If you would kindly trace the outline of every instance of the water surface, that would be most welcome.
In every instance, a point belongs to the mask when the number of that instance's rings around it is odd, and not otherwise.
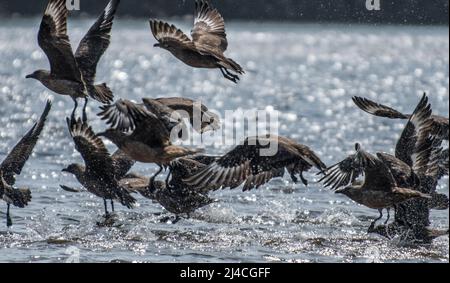
[[[355,95],[366,96],[410,113],[424,91],[428,92],[436,114],[448,116],[449,100],[449,46],[448,27],[410,27],[231,23],[228,28],[230,45],[228,56],[241,63],[248,72],[238,86],[223,79],[218,71],[194,70],[184,65],[162,50],[152,48],[154,42],[146,21],[119,21],[114,25],[112,45],[99,65],[98,82],[108,82],[117,97],[138,100],[144,97],[183,96],[200,100],[221,113],[236,109],[260,109],[280,112],[280,133],[311,146],[329,166],[342,159],[358,141],[370,152],[382,151],[392,153],[405,122],[380,119],[369,116],[355,108],[350,98]],[[317,185],[314,174],[306,175],[311,181],[310,187],[295,185],[286,180],[276,180],[259,190],[248,193],[226,190],[211,194],[221,202],[194,213],[192,219],[182,221],[175,225],[160,223],[162,207],[139,197],[139,207],[133,210],[118,207],[118,227],[102,228],[96,226],[103,212],[102,201],[86,193],[71,194],[59,189],[59,184],[79,187],[74,178],[60,173],[63,167],[81,158],[74,150],[64,120],[70,113],[72,102],[69,98],[55,96],[53,109],[42,137],[16,185],[32,188],[33,200],[27,209],[11,209],[15,225],[9,230],[4,226],[6,206],[0,202],[0,262],[65,262],[73,248],[78,248],[82,262],[337,262],[365,262],[374,260],[385,262],[449,262],[448,237],[439,238],[430,246],[413,248],[366,233],[367,228],[377,212],[360,206]],[[1,21],[0,30],[0,161],[32,124],[43,110],[46,98],[53,95],[37,82],[23,78],[37,68],[48,68],[47,60],[37,45],[36,34],[39,23],[37,19]],[[77,43],[93,21],[70,20],[69,31],[73,43]],[[432,227],[448,229],[448,211],[432,213]],[[90,121],[97,131],[105,128],[95,115],[99,105],[91,103],[89,109]],[[157,167],[138,165],[132,171],[151,176]],[[225,153],[229,148],[221,146],[209,146],[207,152],[213,154]],[[439,192],[448,194],[448,177],[440,183]],[[178,23],[185,31],[190,30],[189,23]]]

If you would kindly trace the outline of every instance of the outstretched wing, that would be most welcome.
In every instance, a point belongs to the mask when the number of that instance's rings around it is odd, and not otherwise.
[[[192,125],[197,132],[204,133],[210,131],[218,130],[220,127],[220,119],[217,115],[213,113],[203,104],[199,102],[194,101],[190,99],[178,97],[171,98],[159,98],[155,100],[164,105],[176,111],[181,111],[187,114],[189,116],[184,118],[189,118]],[[197,113],[199,117],[194,117]],[[198,121],[195,120],[198,119]]]
[[[342,187],[347,186],[352,183],[363,174],[364,168],[360,158],[357,154],[353,154],[348,157],[342,161],[328,168],[327,173],[323,178],[318,181],[324,183],[324,187],[331,187],[332,190],[336,190]]]
[[[194,27],[191,33],[194,45],[203,47],[200,49],[212,50],[219,54],[225,52],[228,46],[227,37],[226,39],[225,23],[223,18],[216,8],[215,10],[208,0],[195,0],[195,18]]]
[[[436,177],[439,181],[442,177],[450,175],[449,174],[449,150],[448,148],[444,150],[438,149],[433,152],[433,158],[437,160],[439,169],[436,175]]]
[[[341,162],[329,168],[326,175],[319,181],[323,183],[325,187],[331,187],[332,190],[336,190],[352,184],[359,176],[364,175],[365,177],[365,182],[367,181],[371,183],[371,188],[377,190],[384,190],[391,189],[396,184],[393,176],[389,169],[380,158],[374,156],[363,150],[359,144],[356,144],[356,153],[348,157]]]
[[[7,157],[0,166],[0,172],[2,170],[5,181],[10,185],[14,185],[15,181],[15,174],[19,175],[21,172],[25,164],[31,155],[34,148],[45,125],[46,120],[51,109],[52,104],[51,101],[47,101],[45,108],[39,120],[28,132],[19,142],[13,149]]]
[[[67,32],[67,23],[68,11],[66,5],[67,0],[49,0],[48,4],[41,23],[38,38],[39,45],[45,53],[49,60],[51,68],[51,73],[56,77],[62,79],[66,79],[82,83],[83,82],[81,73],[76,62]]]
[[[393,119],[408,119],[408,116],[403,114],[396,110],[392,108],[372,101],[366,98],[358,97],[353,97],[353,100],[356,105],[362,110],[368,113],[379,117],[383,117]]]
[[[401,136],[397,143],[395,154],[397,158],[398,158],[407,164],[412,167],[418,162],[417,155],[419,148],[423,147],[423,145],[433,129],[433,122],[431,118],[432,113],[431,106],[428,101],[428,98],[425,93],[424,95],[407,123]]]
[[[150,21],[150,25],[153,35],[158,42],[163,45],[166,44],[175,45],[183,49],[188,49],[195,50],[195,46],[191,39],[179,29],[175,26],[159,20],[152,19]]]
[[[102,111],[99,115],[104,120],[114,129],[126,132],[133,131],[134,138],[142,141],[146,141],[150,144],[166,144],[171,138],[171,131],[178,123],[178,121],[173,121],[166,111],[162,111],[161,109],[165,109],[163,105],[153,100],[154,101],[147,100],[145,106],[126,100],[118,100],[115,104],[109,105],[105,105],[101,107]]]
[[[420,131],[417,141],[416,147],[412,156],[413,165],[412,169],[418,176],[422,178],[428,176],[436,180],[441,178],[445,172],[442,171],[443,161],[440,157],[443,151],[442,147],[440,147],[441,139],[437,136],[430,134],[433,130],[432,126]]]
[[[118,6],[121,0],[111,0],[103,12],[81,41],[75,55],[76,60],[86,83],[91,85],[94,84],[97,66],[100,59],[110,45],[111,33],[114,17]]]
[[[301,158],[296,150],[289,146],[279,142],[278,137],[256,137],[254,138],[248,138],[243,144],[238,146],[227,154],[200,171],[191,177],[185,179],[185,182],[195,188],[208,188],[215,190],[222,188],[228,188],[235,189],[246,181],[245,190],[256,188],[279,176],[281,171],[287,166],[294,163]],[[272,156],[264,156],[261,150],[266,149],[270,142],[276,142],[278,146],[278,151]]]
[[[84,123],[79,119],[75,121],[67,118],[67,122],[69,130],[75,144],[76,150],[80,153],[86,164],[86,171],[89,171],[108,180],[114,179],[114,170],[113,161],[109,153],[102,140],[98,137],[96,135],[91,127],[86,123]]]
[[[156,120],[157,118],[155,115],[147,112],[145,108],[140,104],[136,104],[128,100],[124,100],[120,99],[116,103],[109,105],[104,105],[100,107],[101,111],[98,115],[103,120],[105,120],[108,125],[115,129],[126,132],[135,130],[138,123],[142,121],[145,117],[149,116]]]

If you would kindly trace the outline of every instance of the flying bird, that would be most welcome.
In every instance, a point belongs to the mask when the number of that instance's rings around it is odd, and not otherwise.
[[[165,49],[170,52],[177,58],[191,67],[198,68],[219,69],[224,77],[232,82],[237,83],[240,79],[239,75],[243,75],[245,73],[242,67],[232,59],[225,57],[224,53],[227,49],[228,45],[224,19],[220,14],[217,9],[213,8],[209,0],[195,0],[195,17],[194,26],[191,32],[192,40],[178,28],[165,22],[154,19],[150,20],[150,26],[155,39],[159,42],[153,46]]]
[[[50,63],[50,71],[44,70],[38,70],[25,77],[38,80],[49,89],[58,94],[70,96],[73,100],[75,104],[72,114],[73,120],[78,106],[77,98],[85,98],[85,104],[83,110],[83,120],[87,121],[86,110],[88,99],[90,97],[104,104],[109,103],[113,101],[113,93],[105,83],[101,84],[95,84],[95,80],[97,65],[100,59],[110,45],[111,35],[111,31],[115,14],[120,1],[118,0],[111,0],[101,15],[81,41],[74,55],[67,32],[67,26],[68,10],[66,6],[66,0],[49,0],[48,4],[43,17],[38,35],[38,41],[39,45],[47,56]]]
[[[172,109],[155,100],[144,99],[144,103],[145,107],[127,100],[121,100],[112,105],[102,107],[103,111],[99,114],[107,123],[111,128],[102,133],[98,134],[99,137],[104,137],[108,139],[112,142],[133,160],[142,163],[154,163],[159,166],[159,170],[151,179],[151,184],[162,171],[164,167],[170,167],[171,162],[176,159],[200,153],[203,150],[194,149],[190,149],[172,144],[173,135],[172,133],[181,123],[178,118],[174,119],[173,114],[177,114]]]
[[[222,157],[219,158],[207,167],[184,180],[185,184],[204,190],[216,190],[222,188],[226,188],[235,189],[244,184],[243,189],[245,191],[256,189],[267,183],[274,178],[283,177],[287,168],[294,182],[298,182],[297,175],[300,175],[302,182],[308,186],[308,182],[303,176],[303,172],[306,172],[315,167],[323,174],[327,167],[311,149],[290,139],[273,135],[267,135],[265,136],[247,138],[244,142]],[[276,145],[277,148],[273,154],[264,155],[264,150],[269,150],[270,145]]]
[[[124,159],[123,155],[120,151],[111,156],[101,139],[96,136],[92,128],[86,123],[79,120],[72,120],[67,117],[67,122],[69,130],[75,144],[75,148],[81,155],[84,161],[85,165],[77,164],[72,164],[61,171],[73,174],[82,185],[91,193],[104,200],[105,217],[110,216],[107,206],[107,200],[111,201],[112,210],[114,213],[114,200],[118,201],[124,206],[131,209],[136,201],[126,189],[120,186],[119,181],[122,174],[126,174],[134,163],[127,158]],[[62,186],[63,189],[67,188]]]
[[[207,193],[201,192],[185,183],[183,179],[188,177],[209,165],[216,157],[207,157],[197,156],[193,158],[181,158],[172,162],[171,167],[171,181],[167,184],[160,181],[151,181],[155,183],[149,186],[150,179],[134,174],[130,174],[120,181],[122,185],[131,191],[139,192],[141,195],[158,203],[168,211],[175,214],[176,218],[172,223],[174,224],[181,219],[181,215],[186,215],[188,219],[192,213],[217,201],[209,197]]]
[[[133,104],[133,108],[136,108],[136,111],[143,112],[147,111],[152,112],[158,112],[160,116],[164,116],[164,119],[168,119],[171,117],[178,120],[184,119],[188,119],[196,132],[203,134],[209,131],[214,131],[220,129],[220,118],[214,113],[209,111],[208,107],[199,102],[187,98],[175,97],[170,98],[155,98],[157,99],[144,98],[142,103],[135,103],[121,99],[112,105],[105,105],[101,107],[102,112],[98,114],[102,119],[107,121],[111,126],[124,131],[133,131],[136,126],[134,123],[133,113],[129,112],[128,104],[129,105]],[[182,129],[186,130],[186,125],[182,125]]]
[[[356,153],[328,169],[328,173],[319,181],[324,183],[324,187],[329,187],[337,193],[346,195],[354,201],[370,208],[379,210],[380,216],[371,224],[372,228],[378,220],[382,219],[384,209],[389,210],[411,199],[423,199],[431,201],[432,197],[428,194],[420,191],[428,178],[436,179],[439,167],[432,153],[436,142],[433,134],[433,124],[431,107],[428,103],[428,99],[425,94],[408,122],[398,143],[396,156],[378,152],[376,156],[364,151],[358,143],[355,147]],[[364,174],[363,182],[357,179]],[[389,214],[385,224],[389,221]]]
[[[12,205],[16,207],[23,208],[31,201],[31,191],[28,189],[18,189],[14,188],[16,180],[15,176],[20,175],[24,166],[31,155],[43,129],[52,105],[50,101],[47,101],[46,106],[38,122],[34,124],[34,125],[12,150],[6,158],[0,165],[0,199],[4,200],[7,204],[7,226],[9,227],[13,225],[13,224],[10,214],[10,206]]]

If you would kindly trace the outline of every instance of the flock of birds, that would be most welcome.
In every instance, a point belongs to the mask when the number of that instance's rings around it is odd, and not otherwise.
[[[373,222],[372,226],[383,217],[383,212],[412,199],[426,200],[431,208],[448,209],[448,197],[437,193],[436,188],[440,179],[449,173],[449,152],[443,147],[449,136],[449,119],[433,115],[428,98],[425,94],[411,115],[405,115],[392,108],[356,96],[353,101],[361,109],[376,116],[406,120],[406,126],[396,146],[395,155],[380,153],[373,155],[357,144],[354,153],[335,165],[327,167],[312,149],[288,138],[272,135],[250,137],[231,151],[222,156],[203,155],[201,150],[175,145],[170,133],[177,127],[186,128],[182,118],[189,118],[195,131],[203,133],[220,128],[219,118],[204,105],[199,105],[203,123],[195,128],[193,121],[195,101],[187,98],[145,98],[140,104],[120,99],[115,102],[113,93],[106,84],[95,84],[96,66],[110,43],[114,17],[120,1],[112,0],[82,40],[77,50],[73,53],[67,31],[68,12],[65,0],[49,0],[38,34],[38,43],[49,59],[51,71],[39,70],[26,77],[35,79],[57,94],[70,96],[75,104],[71,117],[67,118],[68,129],[77,150],[84,160],[84,164],[71,164],[62,171],[74,175],[85,190],[103,199],[106,219],[114,212],[114,202],[119,202],[128,208],[134,208],[136,193],[159,203],[177,217],[174,222],[198,209],[214,202],[209,196],[209,192],[220,189],[243,187],[244,191],[255,190],[275,178],[283,177],[287,170],[293,182],[309,185],[303,173],[315,169],[323,176],[318,182],[362,205],[379,210],[381,216]],[[158,42],[155,46],[167,50],[184,63],[195,68],[219,69],[225,78],[236,84],[245,72],[239,64],[223,55],[228,45],[224,21],[218,10],[213,8],[209,0],[195,0],[195,21],[191,39],[173,25],[157,20],[150,20],[151,31]],[[14,188],[16,174],[20,174],[31,154],[44,127],[52,104],[48,101],[42,116],[0,165],[0,196],[7,204],[7,227],[11,226],[10,206],[25,207],[31,200],[31,190]],[[99,115],[110,128],[102,133],[95,133],[89,124],[86,109],[89,97],[103,104]],[[159,165],[159,171],[150,178],[129,172],[136,162]],[[269,143],[278,143],[278,150],[274,156],[262,156],[261,151]],[[101,138],[106,138],[117,146],[118,150],[111,156]],[[75,117],[80,97],[85,100],[81,118]],[[166,181],[160,181],[155,178],[165,169],[169,171]],[[177,111],[183,111],[189,115],[175,120]],[[85,191],[61,185],[65,191],[80,192]],[[423,192],[424,183],[435,188]],[[107,210],[109,201],[112,211]]]

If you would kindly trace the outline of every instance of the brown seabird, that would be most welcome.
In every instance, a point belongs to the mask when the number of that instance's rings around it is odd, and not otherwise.
[[[326,187],[330,187],[338,193],[343,194],[358,203],[373,209],[378,209],[381,216],[372,223],[371,228],[383,217],[382,209],[390,209],[409,200],[420,198],[430,200],[431,196],[420,191],[423,182],[429,178],[435,179],[438,171],[438,166],[432,155],[433,150],[436,141],[432,135],[433,129],[433,124],[431,107],[428,102],[428,98],[424,96],[411,117],[398,143],[396,156],[383,153],[379,153],[375,156],[363,150],[359,144],[356,145],[356,153],[350,156],[341,162],[329,168],[328,172],[325,177],[320,180]],[[365,175],[364,181],[357,180],[360,175]]]
[[[120,100],[112,105],[105,105],[101,107],[102,112],[98,114],[103,120],[107,120],[108,124],[117,129],[127,131],[131,131],[135,129],[135,125],[133,121],[133,113],[129,110],[134,108],[141,112],[158,112],[165,117],[171,117],[179,119],[188,119],[196,132],[203,133],[210,131],[214,131],[220,128],[220,120],[218,116],[212,112],[204,105],[191,99],[179,97],[173,97],[171,98],[158,98],[156,99],[144,98],[143,103],[139,104],[126,100]],[[197,126],[196,123],[195,118],[199,119],[199,123]],[[195,117],[196,114],[200,115],[199,117]],[[182,129],[185,129],[184,124]]]
[[[123,172],[128,172],[129,168],[133,165],[133,162],[123,161],[121,158],[122,153],[118,153],[114,156],[110,155],[102,140],[96,136],[91,127],[86,123],[79,120],[72,120],[68,118],[67,121],[70,133],[74,141],[76,150],[81,154],[86,166],[79,164],[72,164],[61,171],[73,174],[82,185],[91,193],[104,200],[105,215],[109,216],[107,205],[107,200],[111,200],[112,210],[114,212],[113,200],[118,200],[123,205],[130,209],[132,208],[136,201],[127,190],[120,186],[118,182],[120,174],[124,174]]]
[[[162,171],[164,167],[170,167],[171,162],[178,158],[194,155],[202,151],[195,149],[194,150],[172,144],[173,133],[171,132],[180,125],[180,120],[173,120],[173,110],[157,101],[144,99],[145,107],[126,100],[122,100],[113,105],[102,107],[103,112],[99,114],[112,127],[98,136],[107,138],[132,159],[138,162],[145,163],[154,163],[158,165],[160,169],[151,179],[153,181]]]
[[[209,197],[207,193],[201,192],[185,183],[183,179],[188,177],[209,165],[209,161],[215,160],[215,157],[195,158],[181,158],[172,162],[171,167],[171,179],[167,186],[166,182],[156,181],[151,181],[147,178],[134,174],[127,175],[121,182],[123,186],[131,191],[139,192],[141,195],[158,203],[168,211],[175,214],[176,218],[172,223],[174,224],[180,220],[180,216],[186,215],[188,219],[193,212],[217,201]],[[149,182],[153,182],[153,184],[149,186]],[[200,162],[204,161],[207,163]],[[196,159],[201,161],[196,161]]]
[[[49,0],[48,4],[43,17],[38,36],[38,43],[48,58],[51,70],[38,70],[25,77],[36,79],[49,89],[58,94],[70,96],[74,100],[75,106],[72,115],[73,120],[78,103],[76,98],[85,98],[85,104],[83,110],[83,120],[87,121],[86,112],[88,97],[90,97],[105,104],[113,101],[113,94],[106,84],[95,85],[96,68],[101,57],[109,46],[110,42],[113,19],[120,1],[118,0],[111,0],[106,8],[95,23],[81,41],[77,50],[74,55],[67,32],[67,24],[68,10],[66,6],[67,0]]]
[[[410,119],[411,115],[404,114],[392,108],[372,101],[366,98],[358,97],[353,97],[354,103],[362,110],[368,113],[379,117],[383,117],[393,119],[399,119],[406,120]],[[443,140],[449,140],[449,118],[444,117],[436,115],[432,115],[431,118],[433,122],[435,129],[435,133],[440,133],[439,139]]]
[[[216,190],[222,188],[228,188],[235,189],[245,182],[243,190],[248,191],[261,186],[273,179],[284,175],[285,169],[289,172],[294,182],[298,181],[296,175],[298,174],[305,185],[308,185],[308,181],[303,177],[303,172],[307,172],[314,167],[318,169],[322,174],[326,170],[326,166],[314,152],[309,147],[300,144],[290,139],[273,135],[247,138],[242,145],[240,145],[202,170],[183,181],[188,184],[194,187],[211,189]],[[263,156],[260,151],[266,149],[269,144],[278,145],[278,149],[274,156]]]
[[[150,26],[155,39],[159,42],[153,46],[168,50],[177,58],[189,66],[196,68],[220,69],[224,77],[232,82],[236,83],[240,80],[239,76],[245,73],[241,66],[232,59],[225,57],[224,53],[227,49],[228,43],[225,28],[225,23],[223,18],[217,10],[213,8],[209,0],[195,0],[195,20],[193,29],[191,33],[192,40],[178,28],[165,22],[154,19],[150,20]]]
[[[12,220],[10,216],[10,206],[12,205],[23,209],[31,200],[31,191],[28,189],[17,189],[13,187],[16,181],[15,175],[20,175],[25,164],[31,155],[43,129],[50,110],[52,105],[48,100],[46,106],[39,120],[17,144],[6,158],[0,165],[0,199],[3,199],[7,204],[7,225],[8,227],[12,226]]]

